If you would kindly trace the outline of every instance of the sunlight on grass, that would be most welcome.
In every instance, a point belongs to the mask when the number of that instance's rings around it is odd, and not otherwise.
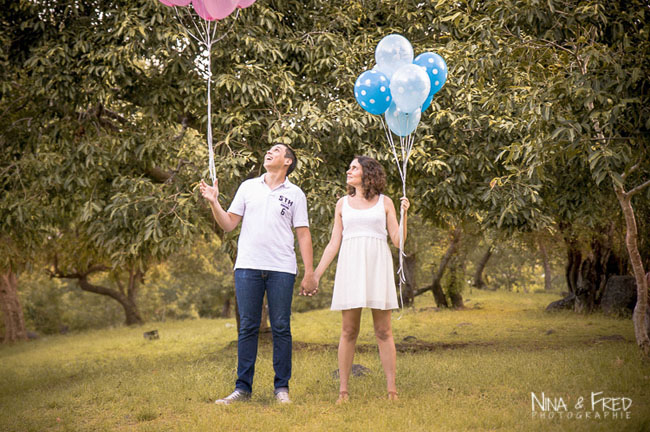
[[[401,400],[394,404],[386,401],[385,383],[376,348],[370,312],[364,310],[356,362],[370,368],[371,374],[350,380],[350,404],[335,406],[339,384],[332,374],[337,369],[336,353],[341,315],[325,310],[293,314],[294,366],[291,391],[293,406],[277,406],[273,398],[272,350],[269,336],[261,341],[252,403],[220,408],[211,403],[232,390],[236,374],[236,331],[233,320],[196,320],[153,323],[141,327],[108,329],[54,337],[0,348],[2,367],[0,374],[0,430],[252,430],[325,431],[334,429],[355,431],[378,430],[647,430],[650,426],[650,366],[641,362],[634,340],[632,322],[596,315],[582,316],[571,313],[546,314],[542,309],[558,296],[550,294],[522,294],[475,291],[467,295],[466,311],[435,311],[432,298],[418,297],[416,309],[395,313],[393,323],[398,352],[398,384]],[[629,419],[540,419],[531,417],[531,392],[562,398],[572,411],[579,397],[588,398],[592,391],[633,400]],[[156,327],[161,339],[147,342],[141,333]]]

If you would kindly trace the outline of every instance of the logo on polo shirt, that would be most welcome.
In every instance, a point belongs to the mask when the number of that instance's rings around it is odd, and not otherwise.
[[[292,201],[288,198],[280,194],[279,198],[280,204],[282,208],[281,213],[281,215],[285,215],[287,210],[289,210],[293,204],[293,201]]]

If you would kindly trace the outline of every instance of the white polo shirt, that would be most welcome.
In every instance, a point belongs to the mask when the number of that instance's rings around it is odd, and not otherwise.
[[[302,190],[287,179],[272,191],[266,183],[263,176],[245,181],[241,184],[227,212],[242,216],[242,225],[238,243],[238,248],[235,269],[252,269],[278,271],[296,274],[297,269],[296,257],[294,249],[294,237],[292,228],[309,226],[306,197]]]

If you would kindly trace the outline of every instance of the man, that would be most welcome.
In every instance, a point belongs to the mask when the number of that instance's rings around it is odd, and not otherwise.
[[[225,232],[230,232],[242,221],[235,267],[235,289],[240,318],[240,328],[238,338],[238,376],[234,392],[216,403],[225,405],[238,401],[249,400],[251,396],[264,294],[266,291],[269,316],[273,339],[273,363],[275,374],[275,397],[281,403],[290,403],[288,383],[291,376],[292,341],[290,327],[290,311],[297,268],[292,227],[295,230],[305,270],[301,286],[301,294],[312,295],[318,290],[313,271],[313,251],[307,212],[306,197],[302,190],[290,182],[287,177],[295,169],[296,157],[292,149],[283,144],[276,144],[265,154],[264,165],[266,173],[259,177],[248,180],[241,184],[227,212],[223,209],[218,201],[218,181],[211,187],[201,180],[200,190],[203,196],[209,203],[215,220]]]

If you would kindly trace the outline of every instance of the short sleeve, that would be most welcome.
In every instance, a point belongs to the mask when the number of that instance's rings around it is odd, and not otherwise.
[[[296,208],[293,214],[293,228],[302,227],[309,227],[309,223],[307,207],[306,196],[301,190],[296,201]]]
[[[245,182],[240,185],[230,206],[228,212],[241,216],[243,216],[245,211],[245,206],[246,184]]]

